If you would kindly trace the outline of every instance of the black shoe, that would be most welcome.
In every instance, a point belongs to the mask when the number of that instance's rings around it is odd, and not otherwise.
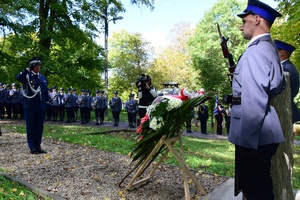
[[[190,130],[187,130],[187,133],[194,133]]]
[[[99,125],[101,124],[97,122],[95,125]]]
[[[30,153],[33,154],[39,154],[39,151],[38,153],[37,149],[34,148],[30,150]]]
[[[48,153],[46,151],[41,148],[37,148],[36,150],[39,154],[43,154]]]

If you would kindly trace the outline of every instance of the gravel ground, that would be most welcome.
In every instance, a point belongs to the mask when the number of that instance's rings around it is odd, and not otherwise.
[[[42,147],[49,153],[45,154],[33,155],[29,153],[26,141],[26,136],[15,133],[4,133],[0,138],[0,167],[6,169],[7,173],[18,179],[22,180],[66,199],[73,200],[84,200],[88,199],[92,200],[97,199],[104,200],[136,200],[144,199],[151,200],[179,200],[185,198],[183,183],[180,168],[167,165],[161,165],[155,172],[149,183],[138,188],[134,188],[127,192],[123,191],[130,180],[130,176],[119,188],[118,184],[125,175],[129,172],[131,159],[127,156],[121,155],[114,153],[98,150],[94,148],[86,147],[48,139],[43,139]],[[201,185],[209,193],[228,178],[215,175],[192,171]],[[193,183],[190,183],[190,194],[192,199],[204,199]]]

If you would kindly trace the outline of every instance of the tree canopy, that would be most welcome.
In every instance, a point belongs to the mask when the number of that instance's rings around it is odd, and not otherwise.
[[[99,75],[104,70],[103,57],[103,48],[96,44],[95,38],[104,31],[103,26],[99,26],[99,22],[103,25],[103,20],[101,17],[103,13],[108,17],[117,15],[118,13],[125,12],[125,8],[121,2],[116,0],[98,0],[94,1],[78,0],[73,1],[65,0],[42,0],[38,1],[28,0],[20,0],[12,1],[2,0],[0,4],[0,24],[2,30],[0,42],[1,46],[0,57],[0,66],[3,73],[0,75],[0,79],[6,82],[14,82],[16,74],[21,70],[27,66],[27,61],[34,56],[40,56],[43,62],[42,71],[48,78],[49,82],[53,84],[58,84],[63,87],[73,86],[71,87],[97,88],[102,87],[102,82]],[[154,0],[131,0],[131,3],[140,6],[145,6],[151,9],[154,9]]]

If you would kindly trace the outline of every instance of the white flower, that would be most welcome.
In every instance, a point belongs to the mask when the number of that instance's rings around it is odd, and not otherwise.
[[[155,112],[156,106],[155,104],[154,104],[152,104],[148,106],[147,111],[147,113],[150,117],[150,115],[154,110]]]
[[[157,130],[157,118],[155,117],[153,117],[150,122],[149,125],[150,128],[154,130]]]
[[[181,100],[176,98],[173,98],[169,100],[168,104],[166,109],[169,111],[173,109],[179,108],[181,106],[182,102]]]
[[[157,117],[159,118],[153,117],[150,122],[149,125],[150,128],[154,130],[160,129],[164,124],[163,119],[162,117]]]

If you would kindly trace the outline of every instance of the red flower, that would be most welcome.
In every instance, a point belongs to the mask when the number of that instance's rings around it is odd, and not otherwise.
[[[143,135],[141,136],[140,137],[138,141],[142,140],[144,136]]]
[[[141,125],[139,126],[138,127],[136,131],[136,133],[141,133],[142,131],[142,126]]]
[[[141,124],[148,120],[149,118],[150,117],[146,114],[141,120]]]

